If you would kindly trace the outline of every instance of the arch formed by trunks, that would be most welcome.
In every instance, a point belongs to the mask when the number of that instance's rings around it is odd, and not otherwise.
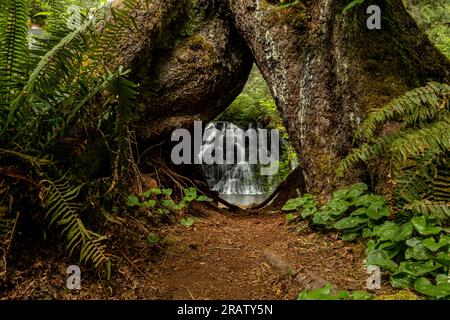
[[[208,121],[220,114],[241,91],[247,79],[252,63],[256,62],[268,84],[282,116],[294,147],[298,151],[303,176],[307,191],[325,195],[338,185],[347,183],[361,176],[361,172],[354,171],[353,175],[339,181],[334,180],[335,165],[351,149],[353,133],[368,111],[381,106],[409,89],[420,86],[431,80],[449,82],[449,61],[430,42],[406,11],[401,0],[374,0],[369,4],[381,7],[382,21],[380,30],[369,30],[366,25],[366,5],[358,6],[346,13],[341,12],[347,0],[306,0],[282,7],[272,0],[154,0],[135,13],[141,28],[141,34],[128,34],[119,42],[117,59],[113,63],[132,68],[132,78],[140,84],[140,97],[139,118],[134,124],[138,142],[144,144],[166,138],[175,128],[188,127],[196,120]],[[121,6],[118,0],[114,5]]]

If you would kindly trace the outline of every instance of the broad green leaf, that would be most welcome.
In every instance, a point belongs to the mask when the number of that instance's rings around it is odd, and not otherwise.
[[[330,209],[330,212],[335,212],[334,215],[338,215],[345,212],[350,207],[350,203],[344,200],[340,199],[330,201],[327,205],[327,208]]]
[[[173,189],[161,189],[162,194],[167,196],[171,196],[173,191],[171,190]]]
[[[161,239],[159,235],[155,233],[151,233],[147,236],[146,240],[148,243],[153,244],[157,244]]]
[[[376,242],[374,240],[371,240],[367,241],[365,252],[367,256],[368,252],[369,252],[375,249],[376,247]]]
[[[197,197],[196,200],[196,201],[203,202],[212,202],[213,200],[213,199],[208,197],[205,195],[201,195]]]
[[[371,204],[377,202],[386,202],[386,200],[384,196],[380,195],[371,194],[368,196],[368,200],[369,204]]]
[[[341,199],[345,198],[347,194],[350,191],[347,189],[343,189],[333,192],[333,198],[337,199]]]
[[[330,284],[326,284],[324,287],[317,289],[309,291],[305,290],[301,292],[298,296],[297,300],[335,300],[339,299],[337,297],[332,295],[331,292],[332,287]]]
[[[435,235],[442,231],[441,227],[434,226],[436,227],[431,226],[427,226],[426,218],[423,216],[416,216],[418,217],[413,217],[411,221],[416,231],[422,235],[426,236]]]
[[[342,240],[347,241],[351,241],[355,239],[359,236],[359,234],[355,232],[347,232],[349,233],[344,233],[343,237],[342,235]]]
[[[314,215],[317,211],[318,210],[314,207],[315,208],[308,208],[304,209],[301,213],[301,217],[304,219],[305,219],[310,216]]]
[[[400,226],[393,222],[389,221],[376,228],[376,232],[379,237],[381,241],[403,241],[407,239],[412,235],[413,231],[413,227],[411,223],[406,223]]]
[[[351,229],[361,225],[362,224],[366,222],[367,222],[368,218],[362,217],[357,216],[355,217],[350,216],[339,221],[334,224],[334,228],[338,229],[339,230],[347,229]]]
[[[144,201],[142,204],[142,205],[147,207],[151,207],[153,208],[156,204],[156,200],[146,200],[148,201]]]
[[[193,219],[189,217],[190,218],[183,218],[179,221],[181,225],[186,226],[184,227],[189,227],[193,225],[194,221]]]
[[[327,212],[320,211],[313,215],[313,224],[320,225],[325,225],[330,222],[332,221],[332,220],[330,216]]]
[[[340,300],[350,300],[351,298],[351,296],[348,291],[343,290],[339,291],[336,295],[336,297]]]
[[[127,197],[127,206],[131,207],[140,206],[140,201],[138,197],[134,195],[131,195]]]
[[[166,207],[169,208],[174,208],[175,206],[175,204],[173,200],[169,199],[165,199],[161,201],[161,204]]]
[[[404,272],[399,272],[401,273],[396,273],[390,276],[390,284],[395,288],[399,288],[408,289],[412,287],[414,283],[415,278],[408,274]]]
[[[185,208],[186,206],[185,201],[183,200],[181,201],[173,207],[174,210],[179,211]]]
[[[357,198],[353,201],[353,205],[357,207],[366,207],[370,205],[371,204],[370,200],[370,196],[366,194],[367,195],[363,195]]]
[[[150,191],[146,191],[141,194],[141,195],[146,198],[149,198],[150,197],[152,193]]]
[[[158,195],[162,194],[162,193],[161,189],[157,188],[153,188],[148,191],[152,194]]]
[[[372,229],[368,228],[364,228],[362,232],[362,237],[365,238],[369,238],[374,236],[374,233]]]
[[[367,208],[366,213],[369,218],[376,220],[380,219],[380,218],[389,216],[390,212],[388,207],[385,201],[377,201],[372,204]]]
[[[401,251],[401,247],[398,244],[398,242],[390,241],[386,241],[388,242],[381,243],[378,247],[378,249],[381,249],[385,251],[388,259],[392,259]]]
[[[399,269],[398,267],[398,272],[404,272],[408,274],[409,275],[417,277],[418,276],[424,275],[440,268],[441,267],[433,262],[433,261],[430,260],[426,261],[408,261],[400,262]]]
[[[379,267],[389,271],[394,272],[396,271],[398,267],[396,263],[393,261],[389,259],[389,254],[384,250],[379,249],[370,250],[367,254],[366,264],[369,265],[375,265],[379,266]]]
[[[369,293],[365,291],[361,291],[357,290],[352,292],[352,296],[353,300],[369,300],[373,298],[373,296]]]
[[[450,268],[450,257],[448,253],[441,252],[435,257],[435,261],[436,261],[440,264],[446,266],[448,268]]]
[[[438,274],[436,277],[436,284],[441,284],[448,283],[450,282],[450,278],[449,275],[445,274]]]
[[[285,217],[286,221],[289,222],[293,221],[293,220],[297,219],[297,216],[295,214],[289,213],[290,214],[286,214]]]
[[[303,204],[303,201],[298,198],[294,199],[292,199],[288,200],[284,206],[282,208],[283,211],[292,211],[300,209]]]
[[[184,201],[186,202],[190,202],[194,201],[197,197],[197,195],[195,194],[187,194],[189,195],[185,195],[183,198]]]
[[[441,248],[449,244],[450,238],[449,236],[445,235],[436,243],[434,238],[432,237],[423,240],[423,245],[430,250],[434,252],[438,251]]]
[[[366,209],[364,208],[359,208],[355,210],[349,215],[353,216],[360,215],[365,215],[366,213]]]
[[[350,189],[351,191],[356,190],[356,191],[360,191],[364,192],[368,190],[368,186],[364,183],[357,183],[353,185],[352,185]]]
[[[189,187],[191,188],[184,189],[183,191],[186,196],[189,195],[197,195],[197,189],[193,187]]]
[[[442,298],[446,297],[450,295],[450,283],[442,283],[434,285],[431,282],[431,281],[425,278],[420,278],[414,283],[414,287],[416,291],[425,295],[437,298]]]
[[[422,242],[423,241],[418,238],[411,238],[406,241],[406,245],[410,247],[406,249],[405,254],[405,259],[410,260],[408,259],[423,260],[428,260],[432,257],[431,256],[430,252],[424,246]]]

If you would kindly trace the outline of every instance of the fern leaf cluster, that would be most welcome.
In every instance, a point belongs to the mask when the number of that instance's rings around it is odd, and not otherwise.
[[[374,139],[377,129],[382,125],[390,121],[394,121],[401,122],[405,128],[418,126],[442,119],[448,119],[449,106],[450,86],[446,84],[431,82],[423,87],[414,89],[395,99],[380,110],[376,110],[369,114],[363,125],[357,131],[355,135],[359,140],[370,140]]]
[[[384,159],[388,166],[391,177],[390,183],[396,187],[391,191],[399,208],[436,217],[442,224],[450,222],[450,101],[450,85],[431,82],[422,87],[408,92],[393,101],[380,110],[371,113],[356,133],[355,137],[361,144],[359,148],[355,148],[340,164],[336,174],[341,175],[359,162],[368,163],[375,159]],[[391,122],[397,123],[398,127],[394,132],[384,135],[376,135],[382,126]]]
[[[43,37],[32,38],[28,35],[30,8],[30,0],[1,0],[0,5],[0,145],[0,166],[12,166],[25,176],[19,183],[10,178],[10,194],[14,199],[13,206],[23,206],[33,200],[32,195],[23,193],[24,183],[31,183],[30,189],[40,186],[40,197],[48,226],[57,229],[66,240],[68,253],[79,252],[81,261],[91,263],[97,267],[103,266],[110,271],[110,261],[106,248],[107,238],[92,231],[83,219],[83,212],[87,210],[87,205],[81,206],[91,194],[91,181],[81,194],[81,187],[72,187],[87,182],[87,177],[78,174],[77,168],[54,152],[61,141],[69,141],[80,135],[88,141],[89,133],[98,132],[107,145],[110,159],[119,154],[124,162],[126,127],[131,118],[136,86],[126,78],[129,71],[110,63],[117,49],[114,45],[127,30],[138,31],[132,12],[142,5],[142,0],[124,0],[120,8],[110,9],[103,7],[94,11],[89,5],[81,10],[80,26],[72,28],[67,23],[69,12],[68,7],[73,4],[82,5],[81,1],[43,0],[51,13],[42,27]],[[0,197],[0,208],[10,200]],[[127,167],[120,163],[113,163],[116,168]],[[66,180],[65,176],[77,177]],[[109,11],[110,18],[104,19]]]
[[[13,0],[2,0],[2,9],[0,13],[0,107],[5,111],[5,104],[11,101],[20,88],[26,78],[26,74],[28,63],[27,37],[28,30],[27,26],[29,10],[29,2],[26,0],[17,1]]]
[[[103,263],[110,264],[109,259],[105,251],[106,246],[101,242],[107,238],[97,234],[87,229],[84,224],[79,215],[79,205],[76,201],[79,195],[82,185],[73,188],[64,177],[57,181],[41,180],[42,187],[40,197],[46,212],[45,218],[49,220],[49,225],[55,224],[62,229],[61,234],[66,237],[68,242],[67,249],[71,255],[76,248],[80,248],[80,261],[85,262],[91,261],[95,267],[99,267]]]

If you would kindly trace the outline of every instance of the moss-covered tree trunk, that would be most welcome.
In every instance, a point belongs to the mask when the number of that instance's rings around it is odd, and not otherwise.
[[[122,65],[132,70],[131,79],[139,85],[139,95],[135,112],[136,120],[133,127],[139,142],[144,145],[167,138],[174,129],[191,126],[195,120],[210,121],[222,112],[236,97],[243,89],[253,64],[251,54],[242,37],[237,33],[225,2],[204,0],[141,0],[142,5],[140,9],[134,10],[133,15],[141,28],[139,33],[130,32],[120,39],[116,45],[118,50],[111,67]],[[120,6],[122,1],[118,0],[113,5]]]
[[[334,172],[338,162],[351,149],[353,133],[369,110],[380,107],[396,96],[414,87],[421,86],[429,80],[445,81],[449,79],[449,62],[429,41],[406,11],[401,0],[368,0],[343,15],[342,10],[349,0],[306,0],[293,6],[281,8],[278,4],[264,0],[229,0],[230,9],[236,25],[248,45],[270,88],[284,119],[290,138],[299,154],[308,191],[325,195],[337,185],[348,182],[356,176],[355,172],[345,179],[335,181]],[[367,17],[366,10],[369,5],[378,5],[381,9],[381,30],[369,30],[366,25]]]
[[[371,109],[378,108],[409,89],[423,85],[430,80],[449,81],[449,61],[429,41],[406,11],[401,0],[368,0],[344,14],[342,10],[350,0],[321,0],[283,1],[296,3],[290,6],[280,6],[277,0],[153,0],[146,11],[137,12],[138,21],[143,26],[141,35],[131,34],[119,44],[119,62],[133,69],[133,79],[141,83],[139,119],[133,124],[140,142],[165,137],[176,127],[187,127],[195,120],[209,121],[223,111],[242,89],[250,70],[252,59],[257,63],[269,85],[284,120],[294,146],[299,154],[308,192],[328,195],[333,188],[356,178],[361,173],[355,172],[336,182],[334,172],[338,162],[351,150],[354,131]],[[369,30],[365,24],[369,16],[365,11],[370,4],[381,7],[381,30]]]

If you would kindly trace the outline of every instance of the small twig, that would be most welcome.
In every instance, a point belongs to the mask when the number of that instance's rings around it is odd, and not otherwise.
[[[140,164],[141,158],[143,158],[146,153],[152,149],[159,146],[163,145],[166,141],[165,140],[157,144],[153,145],[149,147],[145,150],[139,155],[138,153],[138,159],[137,164]]]
[[[8,244],[5,251],[4,249],[4,253],[3,255],[4,269],[5,277],[6,279],[7,271],[7,263],[8,257],[12,244],[14,236],[16,232],[18,221],[18,220],[20,216],[20,212],[17,212],[16,214],[16,218],[12,229],[11,234],[8,240]]]
[[[117,248],[118,250],[129,263],[135,270],[143,276],[146,277],[145,273],[144,273],[138,268],[136,266],[125,254],[120,248]]]
[[[188,287],[185,287],[190,295],[192,299],[192,300],[196,300],[191,292]]]

